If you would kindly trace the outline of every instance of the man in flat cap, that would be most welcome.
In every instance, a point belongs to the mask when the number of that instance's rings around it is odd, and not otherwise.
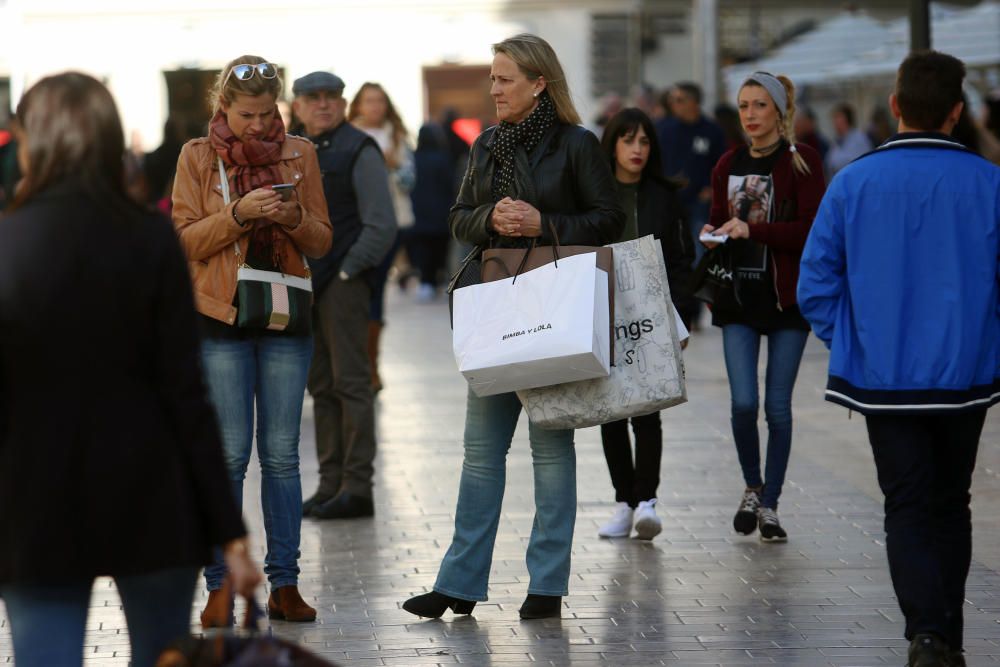
[[[343,96],[344,81],[332,73],[316,71],[293,81],[293,108],[307,136],[316,146],[333,233],[333,246],[323,258],[310,261],[315,299],[313,323],[314,352],[307,385],[313,400],[320,479],[317,492],[303,503],[303,515],[321,519],[372,517],[374,513],[372,482],[376,452],[374,402],[367,350],[368,322],[372,269],[380,263],[394,241],[397,229],[384,159],[374,140],[345,121],[346,102]]]

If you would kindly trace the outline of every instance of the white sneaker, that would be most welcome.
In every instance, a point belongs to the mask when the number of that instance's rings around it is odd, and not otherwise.
[[[662,531],[662,523],[655,511],[655,506],[658,500],[654,498],[647,501],[640,501],[634,515],[635,517],[635,528],[639,539],[647,540],[651,540]]]
[[[598,536],[607,538],[614,537],[628,537],[631,533],[633,518],[633,509],[625,502],[618,502],[612,519],[600,527],[598,531]]]

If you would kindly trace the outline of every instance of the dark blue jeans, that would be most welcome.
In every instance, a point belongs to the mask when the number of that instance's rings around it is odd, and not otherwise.
[[[768,429],[767,457],[763,480],[761,476],[760,439],[758,429],[759,396],[758,389],[758,367],[761,333],[749,326],[734,324],[723,326],[724,353],[731,393],[731,417],[733,434],[746,487],[764,486],[762,505],[776,510],[784,480],[790,453],[792,434],[791,400],[798,369],[808,335],[806,331],[795,329],[779,329],[768,334],[768,356],[765,383],[765,401],[764,408]]]
[[[885,525],[887,553],[892,583],[906,621],[905,638],[912,640],[917,633],[934,633],[946,640],[952,650],[961,650],[963,641],[963,611],[966,581],[972,557],[971,484],[986,409],[957,414],[938,415],[900,414],[867,416],[867,425],[880,485],[885,497]]]
[[[300,426],[307,376],[313,349],[312,336],[259,336],[239,340],[205,338],[202,343],[202,360],[210,397],[217,414],[224,447],[224,455],[233,492],[238,504],[242,508],[243,484],[251,454],[256,421],[256,440],[261,469],[261,498],[267,545],[264,570],[273,588],[297,584],[302,505],[299,453]],[[226,572],[220,553],[215,563],[204,570],[208,590],[220,589]]]
[[[82,664],[84,638],[93,580],[64,584],[6,584],[0,589],[10,621],[16,664],[20,667],[50,667]],[[128,626],[133,667],[151,667],[165,648],[174,640],[189,634],[191,610],[198,569],[191,566],[115,578]]]

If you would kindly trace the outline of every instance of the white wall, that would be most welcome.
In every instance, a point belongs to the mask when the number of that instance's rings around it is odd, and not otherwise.
[[[451,0],[339,1],[301,0],[276,9],[278,3],[262,0],[236,2],[182,0],[143,4],[133,0],[92,0],[84,5],[70,0],[11,0],[3,32],[13,38],[0,42],[0,62],[9,61],[13,104],[25,88],[42,76],[71,68],[86,71],[105,81],[117,99],[127,135],[138,129],[148,150],[159,143],[167,109],[166,86],[162,72],[181,68],[220,69],[228,60],[245,53],[261,55],[285,68],[289,95],[293,79],[318,68],[334,71],[345,80],[349,97],[366,80],[382,82],[412,132],[423,122],[422,66],[449,62],[461,64],[490,64],[490,44],[521,31],[536,32],[551,42],[559,55],[583,117],[596,107],[590,98],[589,63],[590,10],[569,3],[533,4],[523,11],[496,0],[474,1]]]

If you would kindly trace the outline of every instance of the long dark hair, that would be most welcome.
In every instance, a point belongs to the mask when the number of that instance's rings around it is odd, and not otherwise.
[[[130,199],[125,188],[124,167],[125,144],[121,121],[113,98],[105,86],[91,76],[77,72],[68,72],[43,78],[26,92],[18,104],[15,119],[19,142],[27,151],[27,167],[18,188],[11,209],[17,209],[42,191],[63,180],[73,178],[96,201],[123,212],[136,212],[140,210]]]
[[[616,148],[618,140],[622,137],[630,137],[635,135],[641,127],[650,141],[650,154],[641,176],[642,180],[651,179],[669,187],[676,187],[675,183],[664,177],[658,139],[652,121],[646,113],[634,107],[621,110],[610,119],[604,129],[601,141],[602,148],[614,173],[616,166]]]

